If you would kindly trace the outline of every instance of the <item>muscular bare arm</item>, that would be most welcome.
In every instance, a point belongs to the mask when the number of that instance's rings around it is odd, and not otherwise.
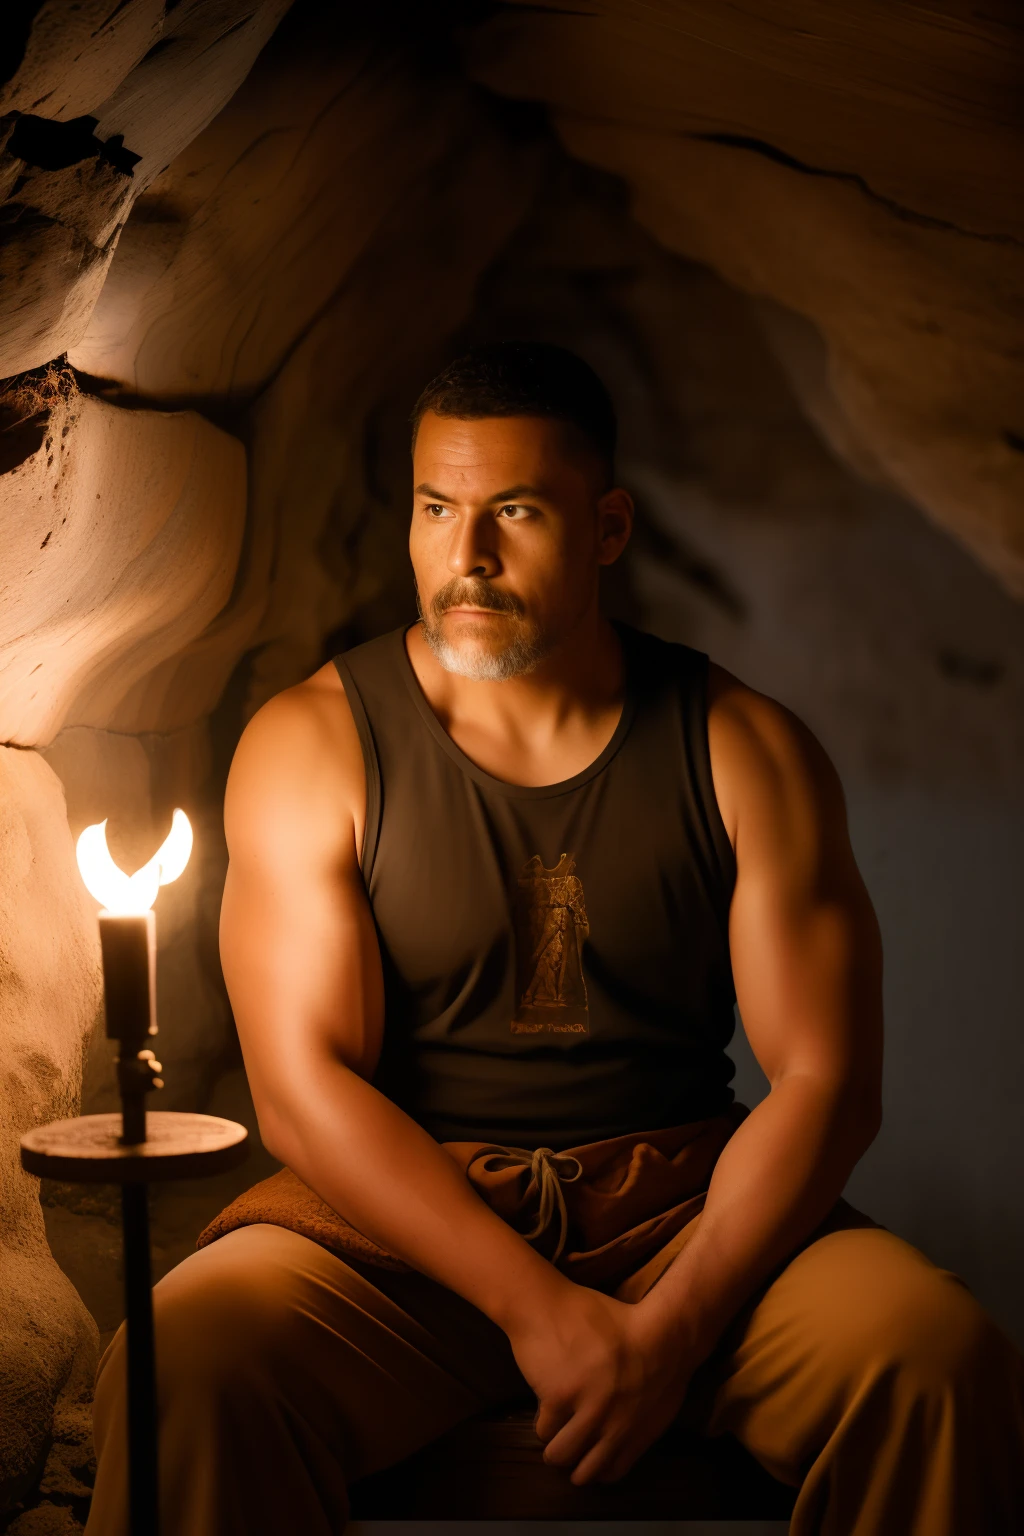
[[[573,1482],[616,1480],[677,1413],[693,1370],[710,1353],[726,1325],[762,1282],[807,1238],[831,1208],[880,1124],[882,1047],[881,948],[877,922],[850,848],[842,792],[833,768],[810,732],[783,708],[714,668],[709,723],[713,777],[721,810],[736,852],[737,880],[730,913],[730,944],[740,1012],[752,1048],[772,1089],[732,1136],[715,1167],[703,1213],[690,1240],[644,1299],[611,1321],[627,1344],[625,1364],[605,1371],[610,1385],[598,1410],[574,1411],[574,1398],[556,1385],[538,1415],[538,1432],[548,1443],[544,1458],[573,1470]]]
[[[362,1232],[476,1305],[512,1335],[521,1309],[543,1307],[574,1287],[487,1206],[435,1140],[370,1083],[383,1038],[383,988],[378,944],[357,861],[365,808],[365,779],[358,737],[334,668],[324,669],[308,682],[276,697],[253,718],[237,749],[226,792],[225,821],[230,859],[221,917],[221,956],[263,1139],[269,1150]]]
[[[736,851],[737,880],[730,913],[730,948],[740,1014],[751,1047],[772,1089],[735,1133],[717,1163],[696,1234],[648,1297],[651,1312],[673,1313],[686,1325],[693,1362],[709,1353],[727,1323],[760,1283],[812,1232],[834,1204],[881,1123],[882,1039],[882,957],[878,924],[850,847],[842,789],[828,757],[807,728],[788,711],[716,670],[710,713],[711,756],[717,796]]]

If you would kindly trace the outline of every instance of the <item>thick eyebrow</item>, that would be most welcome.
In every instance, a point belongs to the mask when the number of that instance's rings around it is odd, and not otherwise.
[[[544,498],[546,493],[542,487],[524,483],[520,483],[500,492],[488,499],[492,502],[502,501],[500,502],[511,501],[524,496],[528,496]]]
[[[544,497],[545,493],[542,487],[521,483],[494,494],[487,501],[492,502],[506,502],[525,495],[537,497]],[[448,504],[453,500],[426,483],[422,483],[415,488],[416,494],[425,496],[440,503]]]

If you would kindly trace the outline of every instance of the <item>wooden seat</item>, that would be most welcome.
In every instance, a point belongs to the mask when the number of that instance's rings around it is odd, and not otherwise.
[[[573,1485],[565,1471],[546,1464],[533,1425],[534,1409],[524,1407],[482,1413],[461,1423],[402,1462],[351,1485],[352,1514],[355,1519],[788,1519],[797,1493],[771,1477],[731,1435],[710,1439],[673,1427],[642,1456],[627,1475],[616,1484]]]

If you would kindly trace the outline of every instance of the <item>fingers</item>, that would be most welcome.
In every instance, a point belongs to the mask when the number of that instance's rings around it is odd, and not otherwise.
[[[592,1480],[606,1467],[620,1448],[621,1431],[607,1424],[606,1410],[585,1415],[578,1413],[571,1415],[548,1441],[542,1458],[547,1463],[571,1471],[571,1481],[577,1484]]]
[[[592,1416],[589,1421],[576,1412],[571,1405],[554,1405],[549,1403],[542,1405],[534,1421],[536,1434],[544,1444],[543,1459],[545,1463],[571,1472],[601,1433],[600,1419]]]
[[[563,1423],[546,1443],[543,1458],[546,1463],[566,1469],[573,1484],[579,1486],[591,1482],[614,1483],[627,1474],[641,1455],[657,1437],[671,1416],[656,1415],[639,1428],[632,1416],[610,1415],[606,1404],[603,1411],[594,1411],[585,1416],[568,1409],[561,1409]]]
[[[593,1443],[579,1461],[569,1477],[573,1485],[580,1486],[593,1482],[606,1483],[616,1482],[630,1470],[644,1447],[632,1443],[621,1435],[604,1435]]]
[[[653,1410],[640,1421],[632,1415],[625,1419],[617,1418],[605,1422],[579,1461],[570,1478],[575,1485],[593,1481],[605,1483],[617,1482],[629,1473],[637,1461],[662,1435],[674,1418],[678,1405],[671,1401],[659,1410]]]
[[[540,1403],[539,1408],[534,1420],[534,1426],[537,1437],[548,1445],[572,1419],[574,1415],[574,1409],[571,1403],[562,1403],[549,1398]]]

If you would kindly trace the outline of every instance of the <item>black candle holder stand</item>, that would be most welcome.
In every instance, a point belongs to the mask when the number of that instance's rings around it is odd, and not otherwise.
[[[148,1192],[149,1183],[216,1175],[239,1166],[248,1154],[247,1129],[237,1122],[198,1113],[146,1111],[146,1095],[162,1085],[160,1064],[141,1042],[157,1032],[153,1016],[153,914],[100,921],[106,983],[107,1035],[120,1041],[117,1074],[122,1111],[84,1116],[35,1127],[21,1137],[21,1163],[30,1175],[71,1182],[116,1184],[121,1186],[127,1347],[129,1504],[131,1536],[159,1536],[156,1382]]]

